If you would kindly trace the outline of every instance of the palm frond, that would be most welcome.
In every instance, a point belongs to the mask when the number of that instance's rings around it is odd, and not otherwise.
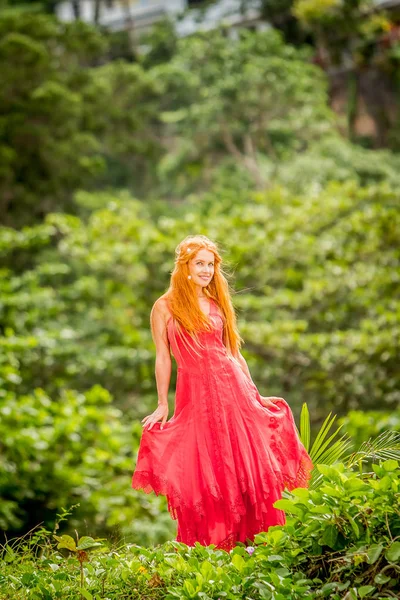
[[[329,446],[319,458],[317,462],[320,464],[331,465],[338,462],[342,461],[348,454],[349,449],[352,447],[352,442],[347,436],[343,436],[336,440],[330,447]]]
[[[310,450],[311,432],[311,428],[309,411],[306,402],[302,407],[300,419],[300,428],[299,432],[300,438],[314,465],[321,464],[331,465],[344,459],[348,452],[351,445],[351,440],[346,434],[338,438],[341,426],[330,433],[336,417],[329,413],[316,436]],[[311,480],[309,484],[310,488],[317,488],[322,479],[322,474],[314,468]]]
[[[318,432],[310,450],[311,433],[310,414],[306,403],[304,403],[301,411],[299,436],[314,465],[320,464],[331,465],[343,461],[347,467],[351,469],[358,465],[361,470],[363,462],[393,459],[400,462],[400,432],[390,431],[384,431],[374,439],[370,439],[362,444],[358,450],[348,454],[353,442],[347,434],[339,436],[342,425],[331,432],[336,416],[329,413]],[[317,488],[323,479],[322,474],[314,468],[309,486],[312,490]]]
[[[390,431],[384,431],[374,439],[371,438],[362,444],[359,449],[348,457],[346,464],[347,467],[352,468],[369,460],[375,461],[391,459],[400,461],[400,432]]]
[[[309,451],[310,443],[310,433],[311,429],[310,424],[310,417],[308,407],[306,403],[303,403],[300,418],[300,438],[307,452]]]
[[[310,450],[311,427],[310,420],[310,416],[307,404],[303,402],[300,418],[300,423],[299,436],[303,445],[309,454],[314,464],[332,464],[342,459],[346,454],[351,444],[349,437],[345,435],[334,441],[338,434],[342,426],[339,426],[329,437],[327,437],[337,416],[331,416],[332,412],[327,416],[317,434]]]

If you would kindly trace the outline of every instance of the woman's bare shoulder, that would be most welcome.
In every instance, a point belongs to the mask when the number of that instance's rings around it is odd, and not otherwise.
[[[165,322],[170,318],[171,314],[170,309],[169,311],[168,301],[165,295],[164,295],[160,297],[154,302],[152,309],[152,315],[157,315],[162,317]]]

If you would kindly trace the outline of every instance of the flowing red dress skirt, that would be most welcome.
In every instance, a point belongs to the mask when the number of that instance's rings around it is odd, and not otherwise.
[[[165,495],[172,518],[177,520],[177,540],[191,546],[197,541],[203,545],[215,544],[219,548],[229,550],[239,541],[247,543],[254,540],[254,535],[278,524],[285,524],[284,512],[273,507],[274,502],[280,498],[283,490],[307,486],[312,468],[311,460],[299,439],[290,407],[285,401],[279,401],[274,408],[263,407],[256,387],[243,372],[238,363],[228,355],[222,336],[223,320],[212,300],[210,314],[214,331],[199,334],[203,348],[194,350],[190,336],[185,332],[179,336],[173,319],[168,322],[168,335],[172,351],[178,366],[174,414],[161,431],[159,423],[143,431],[132,481],[133,488]]]

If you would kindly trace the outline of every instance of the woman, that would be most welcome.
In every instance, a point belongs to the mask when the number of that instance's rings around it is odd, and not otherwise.
[[[151,314],[151,326],[156,349],[155,371],[158,395],[158,405],[155,411],[142,419],[143,430],[132,484],[133,488],[165,495],[172,518],[177,520],[177,540],[191,546],[197,541],[204,545],[215,544],[217,548],[229,550],[238,542],[254,541],[254,535],[273,525],[285,523],[284,512],[273,507],[285,487],[289,489],[307,485],[312,467],[311,460],[298,438],[291,410],[282,397],[261,397],[251,378],[247,364],[239,350],[242,341],[238,332],[228,284],[221,269],[221,258],[216,245],[205,236],[197,235],[185,238],[177,247],[175,265],[168,291],[155,302]],[[168,422],[168,393],[171,371],[171,350],[178,366],[174,414]]]

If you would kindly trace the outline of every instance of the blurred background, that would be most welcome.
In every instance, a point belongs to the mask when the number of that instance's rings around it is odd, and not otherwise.
[[[154,350],[149,328],[150,306],[167,289],[177,243],[188,234],[204,233],[221,245],[245,346],[243,352],[261,395],[284,395],[298,420],[301,404],[307,401],[315,428],[333,410],[357,445],[385,429],[400,430],[399,348],[400,330],[400,210],[400,1],[356,0],[171,1],[87,0],[0,1],[0,524],[2,539],[25,533],[40,523],[51,529],[61,508],[76,505],[67,530],[147,545],[174,538],[176,525],[168,515],[165,499],[130,489],[141,432],[141,418],[155,409]],[[170,393],[170,417],[174,402],[174,373]]]

